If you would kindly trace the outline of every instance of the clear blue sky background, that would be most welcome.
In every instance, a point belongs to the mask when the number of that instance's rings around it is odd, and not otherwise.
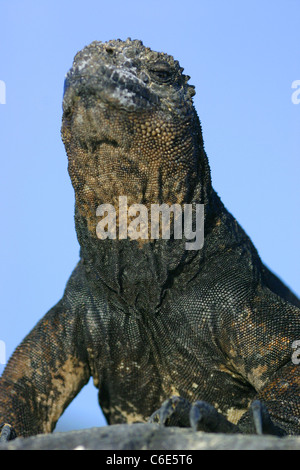
[[[300,106],[292,103],[292,82],[300,79],[300,0],[147,0],[115,0],[110,2],[99,0],[0,0],[0,79],[6,83],[6,105],[0,105],[0,156],[1,160],[0,185],[1,226],[0,237],[0,274],[1,306],[0,339],[6,342],[8,356],[41,316],[61,298],[67,280],[78,259],[79,248],[75,233],[73,219],[74,196],[67,172],[67,161],[60,135],[61,105],[64,75],[70,67],[75,53],[93,40],[125,39],[129,37],[142,39],[146,46],[174,55],[192,78],[190,82],[196,86],[195,104],[202,123],[205,142],[212,172],[213,185],[228,208],[251,236],[264,261],[292,287],[295,292],[300,293],[299,276],[299,206]],[[57,429],[63,430],[102,425],[104,421],[98,409],[96,390],[90,382],[70,406],[59,422]]]

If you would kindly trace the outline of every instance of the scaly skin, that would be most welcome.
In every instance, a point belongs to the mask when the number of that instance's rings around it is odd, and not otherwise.
[[[173,400],[172,407],[179,413],[167,411],[169,424],[188,425],[187,413],[192,402],[206,401],[222,414],[223,419],[207,405],[199,403],[193,408],[194,424],[206,430],[232,432],[252,432],[255,428],[250,406],[257,407],[257,399],[265,404],[279,434],[297,434],[300,430],[300,368],[292,363],[292,343],[300,338],[299,302],[284,284],[263,265],[251,241],[224,206],[213,189],[199,121],[192,100],[194,92],[178,63],[170,56],[152,51],[139,41],[126,41],[94,42],[76,55],[73,66],[66,77],[63,107],[62,135],[69,161],[69,172],[75,192],[75,224],[81,251],[80,260],[69,280],[63,297],[32,330],[11,357],[0,381],[0,421],[11,424],[19,437],[52,431],[61,413],[92,375],[99,392],[100,404],[109,423],[146,421],[165,400],[175,395],[182,398]],[[109,203],[118,208],[118,196],[128,196],[128,205],[142,203],[149,209],[151,204],[204,204],[205,245],[199,250],[186,251],[185,239],[152,239],[140,240],[98,239],[96,229],[99,218],[95,213],[100,204]]]

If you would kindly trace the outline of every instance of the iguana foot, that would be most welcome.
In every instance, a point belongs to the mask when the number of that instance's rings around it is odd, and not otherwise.
[[[0,423],[0,443],[6,442],[14,439],[17,437],[16,433],[12,426],[6,423],[2,423],[1,425]]]
[[[153,413],[149,419],[150,422],[156,422],[163,425],[170,426],[174,425],[182,427],[191,427],[196,431],[216,432],[221,433],[228,433],[239,432],[238,427],[230,422],[211,405],[203,401],[197,401],[191,404],[185,398],[174,396],[165,401],[159,409]]]
[[[153,413],[149,419],[150,422],[156,422],[163,425],[170,426],[174,426],[187,427],[191,426],[194,431],[201,431],[215,433],[248,433],[252,431],[259,435],[266,434],[280,436],[285,435],[284,431],[273,423],[265,406],[261,402],[257,400],[252,403],[250,409],[248,426],[243,429],[229,421],[211,405],[204,401],[197,401],[191,404],[185,398],[174,396],[165,401],[160,408]]]
[[[269,435],[274,435],[279,437],[285,435],[284,431],[273,423],[265,405],[258,400],[254,400],[250,406],[249,421],[249,425],[245,430],[241,427],[230,422],[211,405],[203,401],[197,401],[192,404],[190,411],[190,423],[192,428],[196,431],[200,430],[202,431],[220,433],[248,433],[252,432],[258,435],[268,434]]]
[[[216,433],[235,433],[239,432],[238,426],[234,424],[229,421],[211,405],[204,401],[197,401],[192,404],[189,415],[190,420],[190,424],[194,431],[202,431]]]
[[[157,410],[150,416],[149,421],[153,423],[155,422],[164,425],[170,426],[174,425],[182,427],[189,427],[189,412],[192,405],[186,399],[177,396],[173,396],[163,402],[162,406]]]

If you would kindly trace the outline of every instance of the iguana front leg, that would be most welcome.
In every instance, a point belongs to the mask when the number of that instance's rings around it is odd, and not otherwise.
[[[195,429],[210,432],[235,432],[265,434],[271,434],[279,436],[290,434],[299,434],[300,422],[300,366],[292,363],[292,343],[300,337],[299,312],[293,305],[282,300],[268,291],[263,291],[256,295],[251,307],[242,311],[234,318],[224,315],[225,321],[221,321],[219,330],[221,334],[219,337],[222,355],[227,361],[229,375],[240,376],[244,382],[249,384],[254,392],[249,408],[237,422],[231,423],[220,413],[209,404],[201,401],[192,404],[181,398],[175,397],[166,401],[159,410],[154,413],[151,418],[168,425],[191,426]],[[230,328],[226,327],[229,322]],[[198,399],[201,400],[201,394]]]
[[[46,314],[44,318],[36,325],[12,355],[0,380],[0,423],[8,423],[13,429],[7,426],[2,426],[2,440],[14,437],[14,430],[18,436],[28,436],[43,433],[51,432],[63,411],[84,385],[88,382],[90,375],[86,353],[83,343],[83,336],[81,318],[71,312],[62,300]]]

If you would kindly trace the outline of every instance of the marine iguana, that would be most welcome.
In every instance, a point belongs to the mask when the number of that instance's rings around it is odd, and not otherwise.
[[[210,169],[204,147],[200,122],[193,104],[194,88],[178,63],[172,56],[146,48],[140,40],[94,42],[78,53],[66,77],[63,104],[62,136],[69,162],[69,173],[75,192],[75,224],[80,247],[80,259],[67,284],[63,297],[39,322],[19,345],[7,364],[0,383],[0,418],[3,439],[51,432],[66,407],[92,376],[99,393],[99,402],[109,424],[154,421],[169,425],[188,426],[212,432],[231,432],[285,434],[298,434],[300,430],[300,368],[292,362],[292,343],[300,338],[300,303],[291,291],[264,265],[251,241],[232,215],[226,210],[211,183]],[[119,196],[126,196],[129,204],[143,204],[148,210],[152,204],[173,206],[204,205],[204,243],[200,250],[186,250],[185,237],[179,238],[174,235],[175,220],[168,239],[146,237],[135,240],[127,238],[98,238],[99,206],[106,203],[118,208]],[[120,214],[116,208],[115,221],[119,224]]]

